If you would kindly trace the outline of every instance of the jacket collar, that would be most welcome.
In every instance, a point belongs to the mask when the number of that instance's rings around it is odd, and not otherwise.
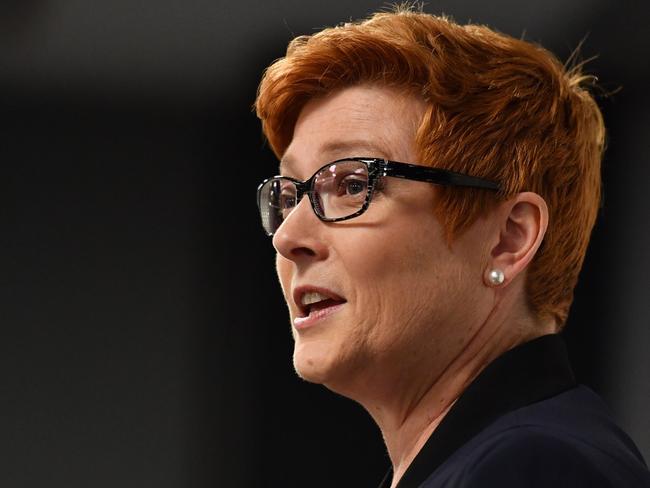
[[[509,412],[556,395],[575,386],[575,379],[571,369],[565,344],[561,336],[556,333],[539,337],[507,351],[487,366],[460,396],[412,462],[398,484],[396,488],[417,488],[423,482],[460,447],[499,417]],[[390,488],[392,472],[391,468],[378,488]]]

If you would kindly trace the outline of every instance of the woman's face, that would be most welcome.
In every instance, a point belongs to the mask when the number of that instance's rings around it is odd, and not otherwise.
[[[330,223],[320,221],[310,208],[309,198],[303,198],[274,235],[273,243],[277,251],[277,271],[290,312],[295,343],[294,364],[299,375],[308,380],[325,384],[334,390],[346,393],[379,376],[401,378],[424,366],[434,373],[449,364],[467,342],[490,310],[490,295],[484,291],[483,277],[488,261],[488,246],[481,237],[486,221],[479,220],[449,248],[444,240],[441,226],[434,216],[437,189],[432,184],[384,177],[384,188],[375,194],[369,208],[363,215],[347,221]],[[415,132],[424,110],[424,104],[413,97],[401,95],[388,88],[366,85],[347,88],[306,104],[297,121],[293,138],[282,161],[282,174],[305,180],[328,161],[355,156],[379,157],[416,164]],[[317,291],[336,300],[312,306],[310,319],[300,318],[309,313],[297,303],[304,297],[319,301],[323,296],[304,294]]]

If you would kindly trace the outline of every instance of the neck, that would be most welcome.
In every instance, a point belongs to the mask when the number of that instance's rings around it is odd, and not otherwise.
[[[507,349],[514,347],[514,343],[499,341],[495,344],[494,339],[487,338],[479,331],[474,337],[441,373],[436,378],[431,378],[420,396],[398,395],[393,394],[393,400],[381,407],[365,406],[380,428],[393,466],[393,487],[399,481],[417,454],[435,430],[461,394],[478,375],[486,365]]]
[[[348,395],[363,405],[379,426],[393,466],[393,479],[391,487],[395,487],[413,460],[461,394],[486,366],[504,352],[532,338],[549,332],[545,327],[533,328],[530,323],[518,323],[499,321],[492,314],[462,346],[442,364],[435,364],[436,355],[432,354],[433,361],[417,361],[406,366],[401,362],[400,366],[380,368],[371,378],[364,378],[365,388],[355,390],[358,395]]]

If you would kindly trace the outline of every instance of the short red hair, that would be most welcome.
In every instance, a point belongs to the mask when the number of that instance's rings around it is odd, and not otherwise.
[[[360,23],[349,23],[308,36],[297,37],[289,44],[286,55],[267,68],[260,85],[255,107],[271,147],[280,158],[291,141],[296,120],[306,102],[344,87],[368,82],[393,87],[424,99],[428,107],[415,136],[421,164],[441,167],[498,181],[504,190],[495,198],[491,193],[475,189],[441,188],[435,212],[445,229],[450,243],[499,199],[506,199],[522,191],[534,191],[544,198],[549,208],[549,226],[543,243],[528,269],[526,288],[530,308],[538,317],[552,317],[560,327],[566,319],[600,202],[600,166],[604,145],[605,132],[602,116],[593,98],[581,85],[591,77],[583,76],[578,69],[568,70],[549,52],[539,46],[499,33],[481,25],[459,25],[446,18],[405,10],[392,13],[379,13]]]

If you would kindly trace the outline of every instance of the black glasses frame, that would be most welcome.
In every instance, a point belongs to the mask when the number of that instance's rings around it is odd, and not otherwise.
[[[312,209],[320,220],[326,222],[335,222],[347,220],[361,215],[367,210],[372,199],[375,187],[380,178],[387,176],[447,186],[467,187],[499,191],[500,187],[498,183],[485,179],[443,169],[424,166],[388,160],[380,158],[360,157],[349,157],[336,160],[323,165],[307,180],[303,181],[287,176],[276,176],[265,179],[257,188],[257,203],[261,213],[261,190],[268,181],[280,179],[291,181],[296,187],[296,207],[304,195],[308,195]],[[345,161],[357,161],[366,164],[368,171],[368,188],[366,197],[361,208],[353,214],[343,217],[329,218],[325,217],[318,201],[314,195],[313,186],[316,176],[324,169],[333,164],[340,163]],[[267,232],[270,237],[274,234]]]

